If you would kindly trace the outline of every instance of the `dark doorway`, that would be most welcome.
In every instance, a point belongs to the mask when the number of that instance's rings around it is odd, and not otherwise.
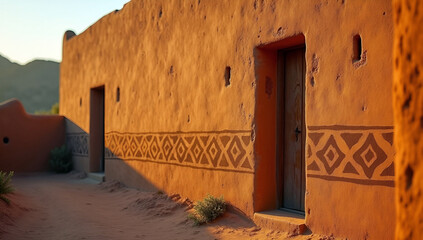
[[[91,88],[90,95],[90,149],[89,153],[90,163],[90,172],[104,172],[105,165],[104,158],[104,86],[99,86],[101,87]]]
[[[304,212],[305,188],[305,120],[304,103],[305,55],[305,46],[297,47],[278,51],[278,117],[277,123],[278,127],[277,147],[279,166],[280,186],[279,193],[281,201],[279,205],[283,208]]]

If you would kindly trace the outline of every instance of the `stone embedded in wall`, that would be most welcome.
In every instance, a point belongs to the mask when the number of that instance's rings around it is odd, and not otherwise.
[[[381,127],[333,126],[308,126],[307,177],[318,178],[334,181],[343,181],[368,185],[381,185],[394,187],[394,173],[393,164],[394,160],[393,135],[393,127]]]
[[[319,71],[319,63],[320,59],[315,55],[317,54],[313,54],[312,57],[312,64],[311,71],[309,71],[310,79],[310,84],[313,88],[315,84],[315,75],[317,75]]]
[[[354,67],[357,68],[358,68],[366,64],[367,62],[367,50],[363,51],[363,52],[360,60],[353,63]]]

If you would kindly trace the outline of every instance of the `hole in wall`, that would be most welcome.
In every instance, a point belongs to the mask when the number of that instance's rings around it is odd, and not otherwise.
[[[412,184],[414,171],[413,170],[410,166],[411,165],[408,165],[405,172],[406,182],[406,190],[408,190],[411,186]]]
[[[121,88],[117,87],[116,94],[116,102],[119,102],[120,100],[120,89]]]
[[[404,102],[402,106],[402,111],[404,111],[408,109],[409,109],[412,98],[412,96],[410,93]]]
[[[362,56],[362,40],[360,35],[358,34],[353,37],[353,62],[356,62],[361,60]]]
[[[80,108],[82,105],[82,99],[81,97],[79,102]]]
[[[279,27],[277,31],[277,34],[280,35],[283,33],[283,28],[281,27]]]
[[[414,71],[414,75],[417,77],[419,77],[420,71],[418,67],[419,66],[415,66]]]
[[[231,84],[230,80],[231,82],[231,67],[227,66],[225,69],[225,75],[224,73],[225,82],[225,86],[227,87]]]
[[[409,51],[406,55],[406,59],[409,61],[411,61],[412,57],[412,55]]]
[[[10,143],[9,142],[9,138],[8,137],[4,137],[3,139],[3,143],[6,144]]]

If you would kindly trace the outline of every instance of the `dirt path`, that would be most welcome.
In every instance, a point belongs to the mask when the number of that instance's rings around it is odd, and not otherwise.
[[[187,205],[176,195],[171,198],[161,193],[143,192],[134,189],[126,188],[116,182],[99,184],[87,178],[79,179],[74,175],[30,174],[28,175],[18,175],[13,178],[13,184],[17,192],[11,196],[12,206],[0,205],[0,239],[142,239],[283,239],[288,238],[286,234],[258,228],[249,220],[233,213],[226,213],[224,217],[212,224],[199,227],[192,226],[192,223],[187,220]],[[310,235],[308,236],[299,236],[289,239],[322,239],[317,236]]]

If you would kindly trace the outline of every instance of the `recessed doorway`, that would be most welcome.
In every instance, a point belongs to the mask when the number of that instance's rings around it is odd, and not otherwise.
[[[279,184],[279,197],[280,201],[279,206],[285,209],[304,212],[305,192],[305,134],[306,130],[305,125],[304,99],[305,61],[305,45],[295,47],[278,51],[278,85],[277,110],[278,114],[277,125],[277,140],[278,172],[280,184]]]
[[[91,88],[90,93],[90,136],[89,141],[90,147],[89,151],[90,165],[90,172],[104,172],[105,167],[104,154],[104,105],[104,85],[96,88]]]

